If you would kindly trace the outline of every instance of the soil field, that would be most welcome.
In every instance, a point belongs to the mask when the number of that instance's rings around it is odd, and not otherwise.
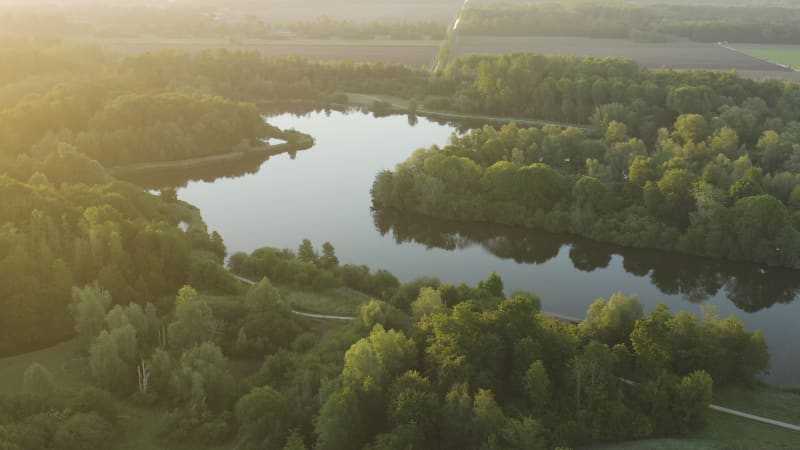
[[[546,37],[512,37],[458,36],[451,56],[462,56],[468,54],[499,54],[523,52],[559,55],[603,57],[618,57],[632,59],[644,67],[655,69],[694,70],[737,71],[741,76],[758,79],[773,78],[791,81],[800,81],[800,74],[758,58],[713,44],[682,42],[658,44],[642,44],[620,39],[601,39]]]
[[[211,39],[173,39],[152,37],[154,38],[141,38],[95,39],[88,42],[100,45],[119,53],[132,54],[164,49],[195,51],[214,49],[228,49],[258,51],[265,55],[278,56],[293,55],[314,60],[328,61],[333,60],[351,60],[357,62],[379,62],[401,64],[417,67],[432,67],[439,52],[440,41],[423,41],[341,40],[233,40]]]
[[[230,7],[218,9],[218,18],[224,20],[240,20],[248,15],[254,15],[266,23],[275,24],[284,24],[292,22],[313,20],[321,16],[327,16],[333,19],[360,22],[380,21],[385,22],[404,22],[431,21],[442,22],[446,26],[456,15],[463,5],[463,0],[439,0],[428,2],[417,0],[397,2],[360,0],[307,0],[303,1],[291,0],[271,0],[258,5],[249,5],[245,8]]]

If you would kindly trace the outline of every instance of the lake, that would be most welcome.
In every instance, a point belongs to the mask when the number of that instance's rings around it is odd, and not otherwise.
[[[271,117],[268,122],[283,129],[293,128],[312,135],[317,141],[312,149],[292,155],[286,154],[251,163],[256,166],[221,173],[218,179],[208,171],[179,190],[179,197],[199,207],[209,227],[222,233],[230,253],[266,247],[296,248],[307,237],[319,248],[326,240],[333,244],[342,263],[364,264],[389,270],[405,282],[420,276],[436,276],[445,282],[476,284],[495,270],[503,277],[507,291],[526,290],[541,296],[544,311],[583,318],[588,307],[598,297],[609,298],[615,291],[638,296],[648,311],[659,303],[667,303],[673,312],[684,310],[700,315],[703,305],[714,305],[722,317],[735,313],[742,318],[749,329],[760,329],[766,337],[772,357],[772,372],[765,378],[774,384],[800,386],[800,301],[800,272],[651,251],[631,250],[577,238],[508,227],[458,224],[411,217],[375,216],[371,210],[370,188],[377,172],[392,168],[419,148],[445,144],[456,128],[420,118],[413,126],[405,115],[379,118],[363,113],[330,111],[297,116],[288,114]]]

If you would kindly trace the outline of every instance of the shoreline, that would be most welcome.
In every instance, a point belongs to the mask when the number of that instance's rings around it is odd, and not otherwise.
[[[312,136],[299,134],[297,138],[287,140],[285,143],[274,145],[265,145],[258,149],[253,149],[246,151],[238,151],[171,161],[145,162],[108,168],[109,173],[114,177],[172,170],[181,170],[199,168],[224,163],[239,161],[252,156],[270,157],[285,153],[307,150],[313,146],[315,142]]]

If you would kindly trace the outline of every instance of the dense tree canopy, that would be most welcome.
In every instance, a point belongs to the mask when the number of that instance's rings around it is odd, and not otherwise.
[[[757,143],[746,143],[716,115],[708,120],[697,114],[679,115],[672,127],[659,129],[657,142],[650,145],[628,135],[627,126],[612,120],[593,130],[547,126],[540,128],[519,128],[513,124],[497,129],[488,126],[453,138],[446,147],[418,151],[393,172],[379,173],[372,189],[373,204],[379,209],[416,213],[441,218],[477,222],[489,222],[579,234],[596,240],[640,248],[656,248],[792,268],[799,268],[800,234],[796,207],[791,201],[791,194],[800,184],[794,160],[800,158],[793,134],[765,131]],[[774,154],[768,161],[762,148],[784,145],[785,151]]]

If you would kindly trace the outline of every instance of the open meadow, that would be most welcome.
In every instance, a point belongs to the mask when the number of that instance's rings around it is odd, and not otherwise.
[[[694,70],[699,69],[721,71],[737,71],[741,76],[756,79],[773,78],[791,81],[800,81],[800,74],[758,58],[714,44],[679,42],[648,44],[619,39],[608,39],[549,37],[504,37],[482,36],[459,36],[456,40],[451,57],[456,57],[471,54],[479,54],[494,55],[512,53],[538,53],[548,55],[559,55],[601,57],[618,57],[631,59],[646,68],[655,69]]]

